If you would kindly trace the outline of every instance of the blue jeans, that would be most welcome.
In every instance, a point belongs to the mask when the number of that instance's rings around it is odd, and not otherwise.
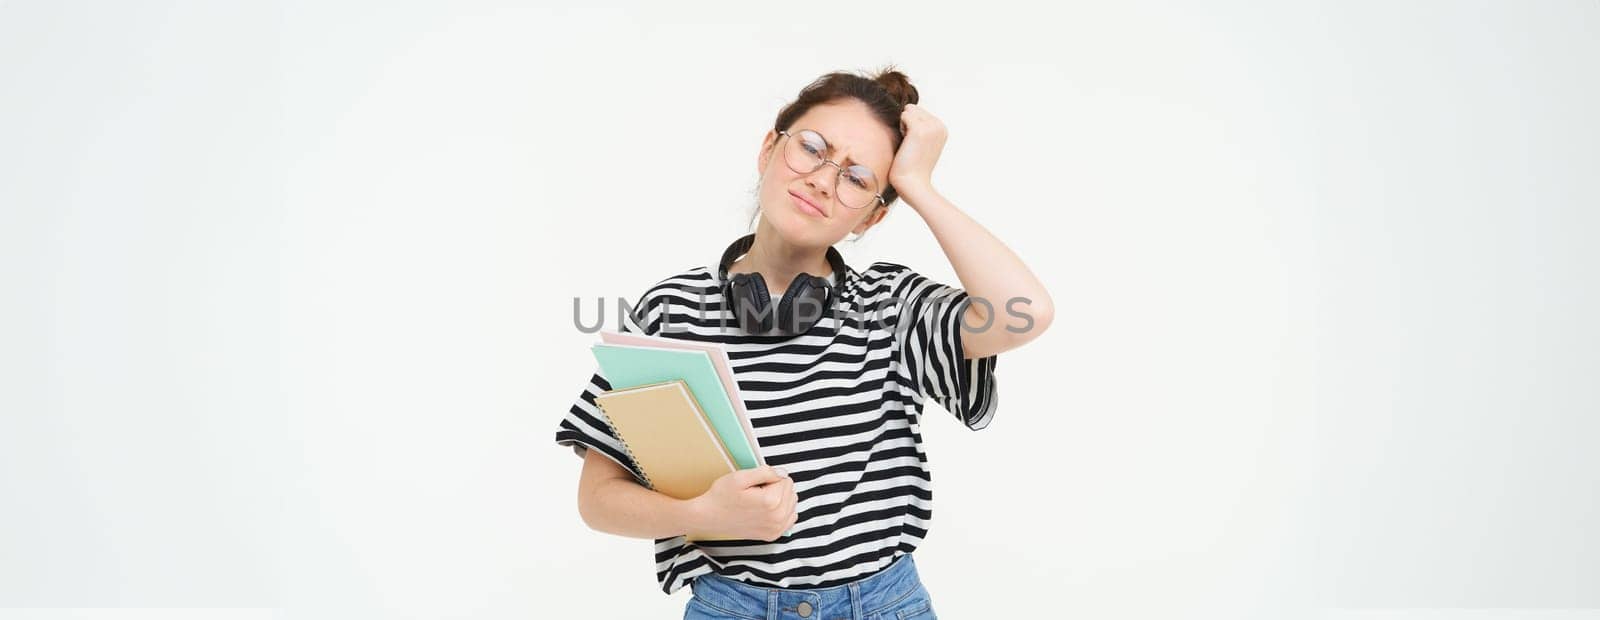
[[[910,554],[904,554],[878,573],[838,586],[820,589],[776,588],[757,586],[733,580],[714,573],[703,574],[691,581],[692,597],[687,604],[683,620],[910,620],[936,620],[928,592],[921,582]]]

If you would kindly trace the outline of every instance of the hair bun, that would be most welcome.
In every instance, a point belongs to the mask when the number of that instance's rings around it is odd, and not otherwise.
[[[882,86],[897,103],[902,107],[908,104],[919,103],[919,92],[911,83],[906,75],[898,71],[892,66],[888,66],[879,71],[873,78],[875,82]]]

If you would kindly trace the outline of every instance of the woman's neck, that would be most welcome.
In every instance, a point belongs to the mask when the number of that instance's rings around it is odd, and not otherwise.
[[[834,278],[831,265],[826,258],[827,248],[807,248],[790,245],[774,231],[763,226],[758,229],[752,246],[745,256],[735,261],[729,268],[729,273],[757,272],[761,273],[774,297],[782,295],[801,272],[830,279]]]

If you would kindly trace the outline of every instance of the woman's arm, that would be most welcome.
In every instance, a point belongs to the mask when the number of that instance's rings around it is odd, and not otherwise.
[[[586,454],[579,484],[578,508],[584,523],[593,529],[625,537],[653,539],[677,536],[697,530],[704,521],[693,501],[676,499],[640,485],[626,469],[596,450],[590,449]]]
[[[925,220],[948,257],[971,301],[961,321],[972,328],[988,327],[961,333],[965,359],[983,358],[1022,346],[1041,335],[1053,319],[1053,301],[1035,275],[1007,246],[969,216],[930,187],[901,194]],[[995,314],[992,320],[988,315],[991,310]],[[1008,327],[1024,331],[1012,332]]]
[[[625,537],[655,539],[707,532],[765,541],[774,541],[796,523],[798,498],[793,482],[783,471],[767,466],[737,471],[721,476],[704,494],[692,499],[677,499],[640,485],[627,470],[591,448],[586,454],[579,485],[578,508],[584,523],[593,529]]]
[[[966,311],[962,321],[971,326],[989,325],[986,330],[962,332],[964,357],[970,359],[985,357],[1018,347],[1038,337],[1049,325],[1053,317],[1053,301],[1042,284],[1016,254],[990,232],[936,191],[931,182],[931,173],[947,137],[947,131],[941,121],[919,106],[907,105],[901,115],[906,137],[891,166],[891,183],[904,201],[923,218],[947,255],[965,291],[973,302]],[[1031,323],[1014,321],[1010,311],[1031,318]],[[987,311],[992,308],[995,316],[991,323]],[[1025,330],[1019,333],[1008,330],[1007,326]],[[978,297],[986,301],[990,307],[977,303]]]

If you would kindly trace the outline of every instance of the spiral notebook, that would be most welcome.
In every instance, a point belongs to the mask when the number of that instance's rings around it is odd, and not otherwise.
[[[736,471],[735,465],[718,435],[711,426],[683,380],[679,379],[603,392],[595,396],[596,402],[629,456],[643,475],[645,486],[677,499],[690,499],[705,493],[720,476]],[[686,540],[729,540],[709,535],[688,534]]]
[[[599,393],[595,400],[645,479],[646,486],[678,499],[689,499],[704,493],[716,478],[737,469],[682,379],[657,383]]]
[[[731,413],[741,428],[746,442],[752,448],[755,465],[766,465],[734,374],[731,361],[724,347],[717,343],[675,339],[666,337],[615,331],[600,331],[603,343],[614,345],[662,348],[689,351],[702,351],[707,354],[722,385],[728,401],[731,405]],[[717,415],[710,407],[705,409],[713,420],[713,426],[722,431],[716,423]],[[730,449],[730,455],[736,455],[736,451]],[[736,464],[740,460],[735,456]]]
[[[615,390],[680,379],[685,382],[689,392],[722,442],[738,469],[754,468],[764,463],[759,454],[759,447],[745,415],[742,401],[736,408],[729,388],[724,382],[724,374],[732,384],[731,372],[720,372],[712,355],[705,349],[689,349],[652,342],[638,344],[619,344],[597,343],[590,346],[605,378]],[[719,354],[715,359],[725,362],[725,354]]]

